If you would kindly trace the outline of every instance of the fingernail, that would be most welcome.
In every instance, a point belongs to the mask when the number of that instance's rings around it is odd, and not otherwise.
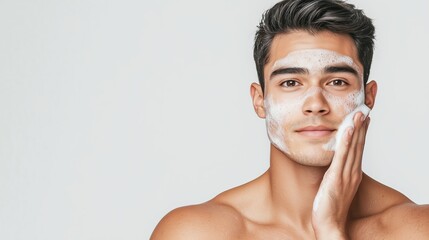
[[[365,119],[366,118],[365,115],[362,115],[361,118],[362,123]]]

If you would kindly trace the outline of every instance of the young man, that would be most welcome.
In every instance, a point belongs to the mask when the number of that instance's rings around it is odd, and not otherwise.
[[[400,193],[372,179],[361,171],[361,165],[366,133],[370,120],[368,113],[374,106],[377,90],[376,82],[368,80],[373,52],[374,28],[370,19],[352,5],[338,0],[286,0],[277,4],[265,13],[256,35],[254,53],[260,84],[251,84],[251,94],[256,115],[266,120],[268,136],[271,142],[270,167],[263,175],[248,183],[225,192],[203,204],[179,208],[166,215],[157,226],[151,240],[231,239],[429,239],[429,206],[419,206]]]

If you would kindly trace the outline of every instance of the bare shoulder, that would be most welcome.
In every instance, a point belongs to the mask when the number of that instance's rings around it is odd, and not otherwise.
[[[352,213],[352,221],[350,225],[350,234],[356,239],[429,239],[429,205],[417,205],[404,195],[398,191],[383,184],[365,175],[362,184],[361,192],[358,195],[358,211]]]
[[[232,239],[236,240],[241,239],[248,239],[249,229],[252,225],[252,219],[256,216],[260,216],[259,211],[255,210],[255,206],[262,206],[266,205],[262,200],[264,182],[263,184],[262,176],[250,182],[226,191],[218,195],[210,201],[201,204],[177,208],[166,215],[159,223],[151,236],[151,240],[167,240],[172,239],[176,240],[211,239],[222,239],[227,240]]]
[[[386,230],[389,235],[388,239],[429,239],[429,205],[420,205],[413,203],[406,203],[400,204],[390,208],[383,213],[382,212],[381,221]]]
[[[159,223],[155,229],[150,239],[153,240],[167,240],[171,239],[178,240],[184,239],[188,240],[197,239],[237,239],[244,226],[241,215],[232,207],[215,201],[210,201],[203,204],[181,207],[169,212]]]

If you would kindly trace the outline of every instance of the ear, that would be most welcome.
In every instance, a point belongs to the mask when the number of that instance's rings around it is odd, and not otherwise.
[[[370,81],[372,82],[367,83],[365,87],[365,105],[366,105],[371,109],[372,109],[375,103],[375,101],[377,93],[377,83],[374,81]]]
[[[260,85],[256,83],[252,83],[250,87],[250,92],[252,99],[254,109],[257,115],[261,118],[265,118],[266,116],[264,104],[264,98],[262,89]]]

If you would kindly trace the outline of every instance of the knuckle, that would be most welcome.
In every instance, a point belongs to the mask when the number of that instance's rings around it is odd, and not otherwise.
[[[357,174],[353,174],[353,176],[351,178],[352,183],[355,184],[359,184],[361,182],[362,178],[362,173],[355,173]]]

